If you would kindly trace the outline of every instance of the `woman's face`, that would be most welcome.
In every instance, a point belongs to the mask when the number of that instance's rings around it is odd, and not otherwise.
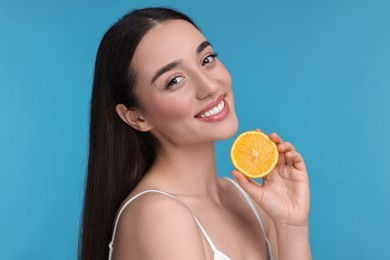
[[[137,73],[137,82],[135,86],[135,93],[137,97],[139,106],[137,110],[151,127],[151,132],[161,143],[186,144],[207,142],[229,138],[236,132],[238,124],[234,108],[231,77],[229,73],[224,66],[216,57],[211,45],[199,31],[191,24],[182,20],[170,20],[155,27],[146,34],[138,45],[131,64]]]

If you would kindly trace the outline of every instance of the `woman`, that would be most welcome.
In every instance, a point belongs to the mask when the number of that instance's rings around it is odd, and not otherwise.
[[[275,132],[269,136],[278,146],[280,157],[278,165],[269,176],[265,178],[263,186],[257,185],[236,171],[232,173],[240,185],[230,179],[217,179],[214,148],[214,141],[226,139],[234,135],[238,125],[235,113],[230,75],[218,58],[211,45],[188,17],[171,9],[159,8],[149,8],[134,11],[126,15],[110,28],[103,38],[97,54],[91,104],[89,163],[83,217],[80,258],[87,259],[148,259],[311,259],[308,235],[309,188],[305,166],[302,158],[289,143],[283,142]],[[242,188],[250,195],[251,199],[246,194]]]

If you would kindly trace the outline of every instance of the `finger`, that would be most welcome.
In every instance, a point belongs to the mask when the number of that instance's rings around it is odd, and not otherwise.
[[[286,163],[285,153],[280,151],[279,147],[278,145],[279,157],[277,165],[285,165]],[[278,144],[281,145],[283,144]]]
[[[286,153],[286,159],[288,163],[289,164],[293,165],[295,169],[302,171],[306,171],[306,167],[302,156],[296,151],[294,150],[295,151],[290,151]]]
[[[263,132],[258,128],[256,128],[256,131],[261,132]]]
[[[296,150],[292,144],[288,142],[284,142],[280,144],[279,143],[278,148],[279,152],[283,152],[285,153],[290,151],[294,151]]]
[[[293,151],[295,151],[295,149],[291,143],[287,142],[283,142],[283,143],[278,145],[279,152],[282,154],[283,154],[285,164],[288,165],[292,166],[293,165],[293,161],[288,157],[287,158],[286,153]]]
[[[272,141],[278,145],[279,144],[283,143],[283,141],[279,135],[278,135],[274,132],[270,134],[269,137]]]
[[[258,202],[262,200],[261,199],[263,192],[261,185],[254,182],[243,175],[238,171],[233,169],[232,174],[236,179],[238,183],[254,200]]]
[[[285,165],[286,163],[286,161],[284,153],[280,152],[279,145],[283,144],[283,140],[274,132],[270,134],[269,137],[278,147],[279,153],[279,157],[277,165]]]
[[[288,142],[285,142],[279,145],[278,146],[279,151],[284,154],[286,164],[292,166],[294,163],[290,156],[289,158],[287,155],[287,153],[294,151],[295,151],[295,149],[292,144]]]

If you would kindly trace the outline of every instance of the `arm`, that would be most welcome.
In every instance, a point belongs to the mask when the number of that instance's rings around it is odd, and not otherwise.
[[[266,214],[270,218],[267,220],[268,232],[268,236],[274,253],[275,259],[285,260],[286,259],[298,259],[300,260],[311,259],[311,254],[309,240],[308,222],[310,199],[309,185],[307,171],[303,159],[293,146],[286,142],[284,144],[279,136],[274,133],[269,136],[278,146],[279,152],[279,159],[277,167],[270,174],[264,178],[262,186],[248,179],[237,171],[233,171],[233,175],[236,177],[238,182],[257,204]]]
[[[164,195],[156,194],[147,194],[134,201],[125,211],[120,220],[117,233],[114,244],[113,259],[162,259],[173,260],[190,259],[197,260],[206,258],[200,232],[190,211],[182,203]]]

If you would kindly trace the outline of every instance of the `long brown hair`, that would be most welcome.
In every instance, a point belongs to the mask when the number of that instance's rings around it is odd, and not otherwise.
[[[121,203],[140,181],[154,160],[156,142],[153,136],[148,132],[144,133],[135,130],[123,122],[117,114],[115,108],[117,104],[123,104],[130,109],[137,107],[137,99],[134,94],[134,86],[137,80],[136,71],[130,66],[135,50],[142,38],[150,29],[163,22],[174,19],[179,19],[187,21],[197,27],[188,16],[171,9],[163,8],[146,8],[132,11],[121,18],[106,32],[99,46],[96,58],[92,94],[90,106],[89,155],[83,211],[79,247],[79,259],[86,260],[108,259],[108,245],[110,241],[113,224],[116,212]]]

